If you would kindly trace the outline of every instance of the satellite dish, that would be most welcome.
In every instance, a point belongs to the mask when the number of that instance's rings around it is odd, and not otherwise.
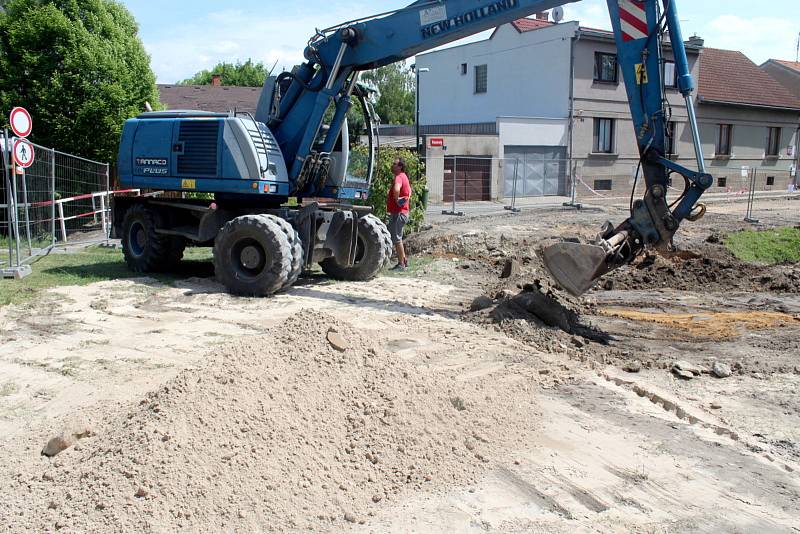
[[[564,11],[563,7],[558,7],[554,8],[552,12],[552,16],[553,20],[557,23],[561,22],[564,18]]]

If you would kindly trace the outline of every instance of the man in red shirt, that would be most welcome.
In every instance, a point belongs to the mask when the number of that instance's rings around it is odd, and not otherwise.
[[[411,189],[409,180],[405,172],[406,166],[403,158],[398,157],[393,161],[392,168],[394,176],[394,181],[388,192],[387,199],[387,212],[389,216],[389,222],[388,226],[398,259],[398,263],[392,270],[404,271],[408,265],[403,243],[403,230],[409,219]]]

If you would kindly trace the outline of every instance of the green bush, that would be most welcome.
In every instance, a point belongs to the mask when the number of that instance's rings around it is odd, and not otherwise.
[[[409,216],[409,222],[404,229],[406,234],[419,230],[424,220],[425,209],[422,202],[423,194],[426,188],[426,176],[421,172],[419,180],[416,179],[417,171],[421,165],[420,160],[415,153],[405,148],[381,147],[379,150],[371,190],[366,204],[372,206],[374,214],[385,222],[387,218],[386,201],[389,189],[394,182],[394,176],[391,170],[392,163],[396,157],[402,157],[406,163],[406,174],[408,175],[412,190],[412,195]],[[356,146],[353,150],[357,153],[366,154],[366,146]]]

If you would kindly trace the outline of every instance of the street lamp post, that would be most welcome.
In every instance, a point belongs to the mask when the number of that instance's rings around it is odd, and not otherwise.
[[[412,65],[412,68],[415,72],[416,77],[415,92],[416,116],[415,115],[416,141],[416,148],[417,156],[420,161],[422,161],[420,139],[420,112],[419,95],[420,73],[425,72],[429,72],[430,68],[416,68],[416,65]],[[421,170],[421,166],[418,162],[417,169],[416,180],[419,182]]]

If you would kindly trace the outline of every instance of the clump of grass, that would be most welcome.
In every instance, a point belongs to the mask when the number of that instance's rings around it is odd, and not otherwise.
[[[724,244],[736,257],[744,261],[762,264],[773,264],[785,262],[800,262],[800,227],[793,228],[782,228],[760,231],[743,231],[732,234],[725,239]]]

